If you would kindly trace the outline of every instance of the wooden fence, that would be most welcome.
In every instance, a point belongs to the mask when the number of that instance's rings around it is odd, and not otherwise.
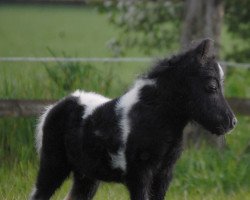
[[[0,99],[0,117],[27,117],[36,116],[40,115],[45,107],[56,102],[56,100],[42,100],[8,99]],[[115,58],[89,58],[84,57],[78,58],[71,58],[73,57],[68,58],[62,57],[64,58],[56,57],[0,57],[0,62],[59,62],[104,62],[102,63],[109,62],[143,62],[147,63],[154,60],[152,58],[146,57],[137,57]],[[228,98],[227,100],[236,114],[246,115],[250,116],[250,99],[240,99],[242,98]],[[220,61],[220,64],[233,67],[250,68],[250,63],[235,63]],[[83,0],[68,0],[74,2],[78,1],[82,2]],[[16,0],[21,1],[23,0]],[[41,0],[36,0],[39,1]]]
[[[44,108],[45,107],[56,102],[56,100],[23,100],[13,99],[10,99],[6,100],[0,100],[0,117],[26,117],[37,116],[41,114]],[[243,115],[247,115],[250,116],[250,99],[229,98],[228,97],[228,101],[235,113]]]

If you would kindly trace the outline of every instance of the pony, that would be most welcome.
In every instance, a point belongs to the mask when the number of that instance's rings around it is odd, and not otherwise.
[[[91,200],[95,194],[101,181],[123,183],[128,189],[131,200],[163,200],[172,178],[174,166],[182,151],[183,130],[187,123],[194,121],[198,123],[213,134],[220,135],[225,134],[236,126],[237,120],[223,94],[223,80],[224,74],[220,65],[211,53],[213,42],[209,39],[204,39],[197,46],[177,55],[160,60],[144,74],[137,78],[132,87],[120,97],[110,99],[95,93],[78,90],[54,104],[48,107],[40,118],[37,128],[36,144],[40,159],[40,166],[35,186],[29,200],[48,200],[61,185],[66,178],[72,173],[73,185],[65,200]]]

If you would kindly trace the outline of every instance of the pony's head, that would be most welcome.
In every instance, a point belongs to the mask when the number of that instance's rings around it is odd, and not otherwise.
[[[198,122],[198,123],[211,132],[218,135],[224,134],[232,129],[236,126],[237,120],[233,112],[223,94],[223,84],[224,74],[220,65],[216,60],[215,56],[211,55],[213,43],[210,39],[205,39],[199,43],[196,47],[191,49],[184,53],[162,61],[157,65],[149,75],[149,77],[157,79],[162,90],[165,90],[166,96],[169,94],[176,97],[177,106],[182,109],[189,120]]]

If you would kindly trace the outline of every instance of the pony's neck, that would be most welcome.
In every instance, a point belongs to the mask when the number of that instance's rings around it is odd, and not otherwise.
[[[180,96],[175,88],[171,88],[170,85],[165,88],[160,86],[157,80],[144,78],[146,79],[138,79],[135,83],[133,87],[122,97],[124,104],[130,105],[130,109],[136,103],[140,103],[147,106],[147,108],[152,110],[153,115],[150,117],[168,128],[174,129],[181,132],[184,128],[188,121],[187,115],[183,105],[184,97]]]

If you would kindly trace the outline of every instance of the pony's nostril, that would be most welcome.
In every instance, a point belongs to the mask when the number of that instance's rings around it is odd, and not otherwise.
[[[232,121],[232,126],[235,127],[237,123],[237,118],[235,116]]]

